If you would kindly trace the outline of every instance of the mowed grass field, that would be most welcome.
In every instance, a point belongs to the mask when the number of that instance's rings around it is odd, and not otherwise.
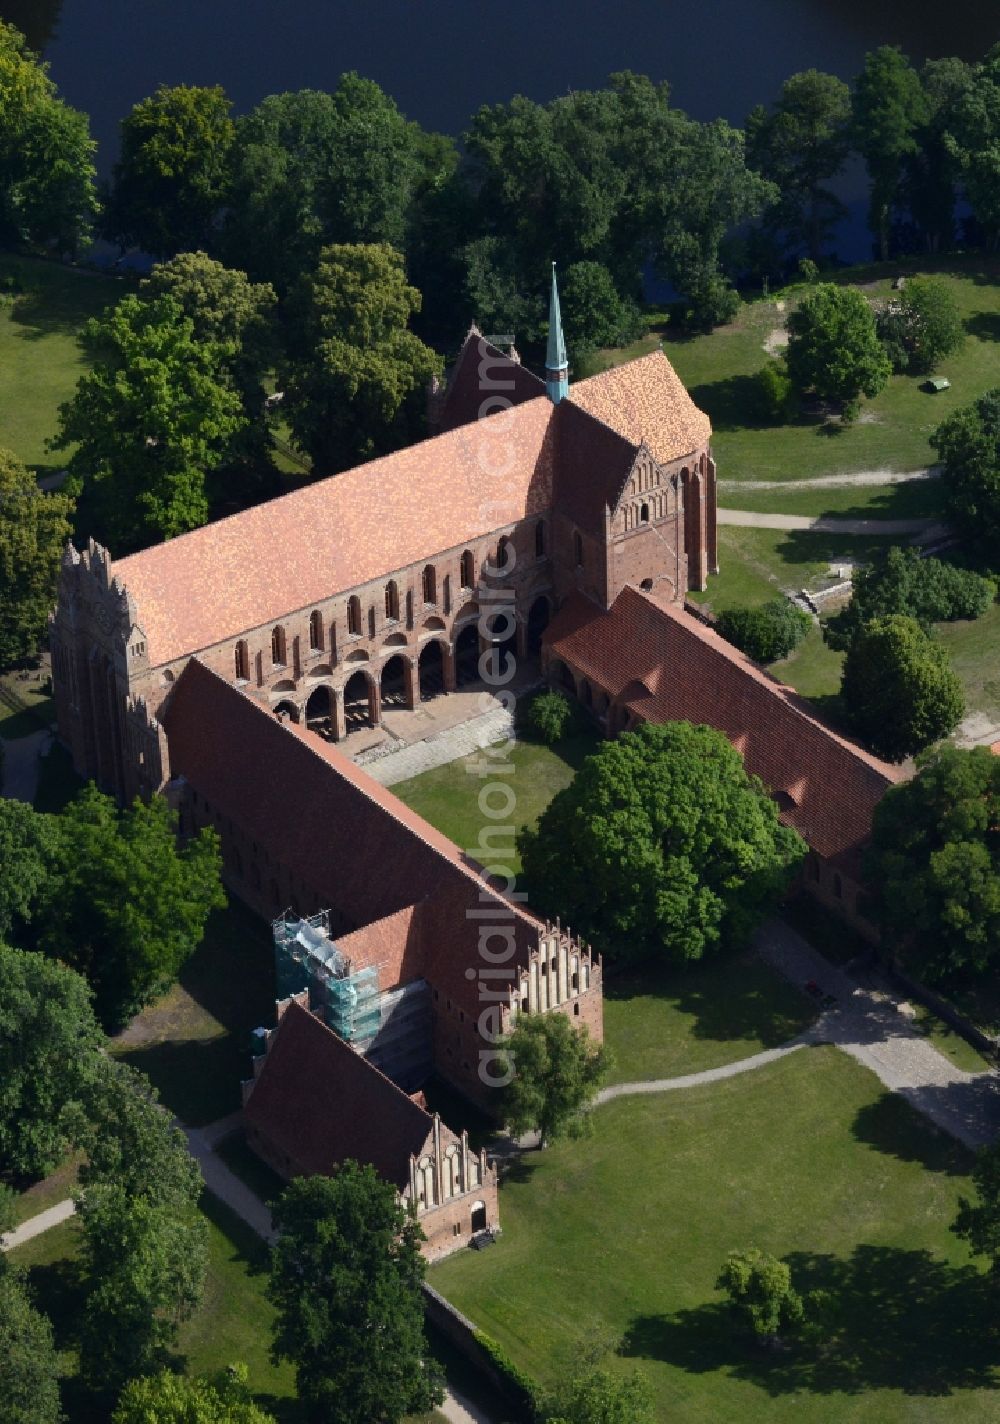
[[[949,1230],[960,1193],[967,1190],[968,1155],[928,1127],[903,1101],[885,1093],[873,1076],[833,1047],[805,1049],[749,1074],[685,1092],[620,1100],[595,1110],[593,1136],[526,1155],[502,1188],[503,1238],[485,1254],[463,1253],[431,1269],[430,1281],[537,1378],[550,1382],[594,1345],[607,1347],[612,1368],[639,1368],[656,1393],[656,1417],[674,1424],[932,1424],[982,1424],[996,1418],[1000,1342],[992,1328],[988,1281]],[[791,1261],[799,1285],[829,1291],[829,1317],[818,1351],[758,1352],[735,1337],[714,1285],[728,1250],[754,1244]]]
[[[101,275],[57,263],[0,253],[0,284],[10,284],[12,289],[0,292],[0,444],[43,473],[60,469],[66,455],[48,451],[45,442],[57,433],[59,404],[71,397],[79,379],[88,367],[76,339],[85,322],[115,302],[130,289],[130,279]]]

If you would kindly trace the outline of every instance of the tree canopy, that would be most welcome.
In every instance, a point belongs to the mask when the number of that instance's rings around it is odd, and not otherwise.
[[[34,475],[10,452],[0,447],[0,669],[37,654],[47,630],[47,620],[54,603],[62,549],[70,534],[75,500],[64,492],[41,492]]]
[[[958,351],[965,341],[965,331],[957,301],[943,281],[919,277],[908,278],[904,290],[895,294],[876,314],[877,330],[895,370],[912,374],[927,374],[935,370],[942,360]]]
[[[893,614],[864,624],[850,642],[843,666],[841,695],[854,730],[879,755],[896,763],[921,751],[952,731],[964,713],[964,696],[961,684],[941,646],[933,641],[914,618]]]
[[[410,318],[420,307],[420,294],[406,282],[402,257],[386,244],[325,247],[315,272],[303,280],[293,298],[294,333],[285,370],[285,410],[298,444],[311,454],[318,472],[326,474],[409,444],[424,427],[427,382],[442,369],[439,357],[407,328]]]
[[[855,568],[852,575],[852,598],[847,606],[827,622],[823,633],[829,646],[845,651],[863,625],[874,619],[898,614],[913,618],[927,630],[934,622],[976,619],[982,615],[997,595],[994,581],[972,571],[933,557],[924,558],[916,548],[895,546],[873,552],[870,563]]]
[[[596,1366],[565,1379],[543,1397],[540,1416],[541,1424],[654,1424],[654,1403],[648,1382],[636,1372],[624,1375]]]
[[[226,382],[221,369],[235,358],[235,349],[227,343],[196,340],[194,323],[171,295],[145,300],[133,294],[84,328],[83,343],[94,365],[80,381],[73,399],[62,405],[56,449],[73,448],[67,466],[81,488],[93,482],[93,498],[108,541],[120,552],[160,538],[169,538],[205,523],[208,515],[205,475],[220,464],[234,436],[247,425],[239,395]]]
[[[959,1197],[959,1209],[952,1228],[956,1235],[965,1240],[974,1253],[988,1257],[991,1271],[995,1277],[1000,1270],[1000,1143],[994,1143],[978,1152],[972,1171],[972,1181],[976,1191],[976,1200]]]
[[[733,1313],[745,1328],[760,1339],[773,1340],[782,1333],[797,1328],[806,1316],[803,1300],[792,1284],[791,1271],[787,1264],[753,1246],[746,1250],[730,1252],[716,1286],[728,1293]]]
[[[425,1269],[418,1245],[423,1236],[415,1219],[404,1210],[395,1187],[378,1176],[373,1168],[346,1160],[332,1176],[294,1180],[273,1208],[279,1236],[273,1252],[269,1295],[276,1308],[273,1356],[295,1364],[300,1399],[327,1424],[398,1424],[408,1413],[428,1411],[443,1398],[439,1368],[428,1352],[424,1335],[421,1284]]]
[[[812,624],[809,614],[783,596],[758,606],[735,606],[722,611],[716,621],[717,632],[757,662],[768,663],[788,656],[805,638]]]
[[[823,282],[810,290],[788,319],[789,342],[786,357],[788,371],[794,385],[801,394],[813,393],[821,400],[841,404],[847,417],[853,414],[861,396],[874,397],[884,388],[891,371],[890,363],[877,336],[874,315],[863,295],[853,288]]]
[[[0,1255],[0,1424],[61,1424],[62,1418],[59,1384],[59,1362],[50,1321],[33,1306],[22,1274]]]
[[[97,208],[93,155],[96,147],[90,136],[88,118],[60,100],[47,68],[30,52],[20,31],[0,20],[0,240],[54,249],[60,253],[73,253],[87,237]]]
[[[982,551],[988,561],[995,561],[997,548],[1000,543],[1000,388],[993,388],[969,404],[956,411],[938,427],[930,439],[943,465],[943,484],[947,512],[957,529],[971,547]]]
[[[56,849],[56,828],[52,818],[37,813],[26,803],[0,796],[0,938],[8,936],[31,920],[50,872]]]
[[[925,977],[939,979],[960,974],[982,974],[994,970],[1000,937],[1000,760],[983,747],[965,750],[944,746],[929,756],[916,778],[891,788],[876,808],[873,825],[869,883],[872,887],[878,920],[887,942]]]
[[[783,892],[806,850],[798,834],[780,823],[777,806],[758,779],[747,774],[737,750],[715,729],[680,722],[645,725],[604,745],[586,761],[569,787],[558,793],[533,829],[525,828],[518,839],[532,904],[567,923],[607,954],[617,958],[666,957],[681,961],[700,958],[725,943],[741,941]]]
[[[6,1172],[29,1178],[44,1176],[59,1164],[71,1143],[78,1138],[87,1100],[99,1070],[98,1051],[104,1039],[95,1019],[86,982],[72,970],[37,953],[15,950],[0,943],[0,1163]]]
[[[166,1370],[157,1375],[131,1380],[124,1389],[111,1419],[111,1424],[276,1424],[275,1418],[257,1406],[247,1383],[248,1375],[246,1365],[233,1365],[212,1378],[185,1376]]]
[[[502,1118],[516,1136],[537,1129],[541,1147],[563,1135],[576,1135],[586,1123],[585,1110],[590,1106],[613,1061],[609,1050],[593,1042],[585,1029],[575,1027],[568,1017],[558,1013],[521,1015],[511,1033],[503,1040],[501,1052],[502,1067],[510,1068],[511,1077],[500,1098]]]
[[[989,246],[994,246],[1000,236],[1000,45],[995,45],[981,63],[972,67],[955,87],[946,120],[945,143],[960,172],[963,190]]]
[[[865,160],[870,182],[870,209],[869,224],[879,246],[879,256],[883,261],[888,258],[893,209],[901,202],[905,161],[918,152],[917,132],[928,117],[928,104],[918,76],[907,58],[898,47],[883,46],[867,54],[862,70],[855,83],[853,97],[854,119],[854,144]]]
[[[230,114],[232,104],[221,87],[160,86],[155,94],[138,102],[121,124],[121,154],[114,167],[111,195],[104,223],[107,236],[125,246],[136,245],[157,258],[205,246],[210,239],[227,192],[230,154],[236,132]]]

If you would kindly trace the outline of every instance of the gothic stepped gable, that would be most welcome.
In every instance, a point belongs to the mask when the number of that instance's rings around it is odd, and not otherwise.
[[[476,962],[483,905],[495,905],[499,921],[510,924],[517,948],[510,965],[512,986],[516,981],[516,965],[526,965],[543,927],[535,918],[486,889],[476,865],[450,841],[332,746],[308,731],[278,722],[262,705],[193,658],[176,682],[161,718],[167,735],[172,778],[182,776],[212,806],[312,890],[318,905],[332,905],[356,928],[351,956],[359,967],[372,962],[380,964],[382,989],[424,977],[471,1014],[479,1014],[478,985],[466,978],[465,969]]]
[[[601,688],[616,705],[651,723],[681,720],[707,724],[721,730],[740,751],[748,771],[759,776],[771,791],[782,794],[783,819],[798,829],[814,851],[827,860],[851,854],[869,837],[873,810],[889,786],[905,778],[905,773],[865,752],[822,723],[804,700],[756,666],[732,645],[679,606],[662,604],[640,591],[626,587],[608,613],[601,614],[582,598],[571,598],[555,617],[547,641],[549,665],[557,658]]]

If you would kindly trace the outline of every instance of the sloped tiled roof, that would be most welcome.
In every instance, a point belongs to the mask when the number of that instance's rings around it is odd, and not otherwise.
[[[313,1014],[294,1001],[287,1008],[271,1041],[267,1056],[244,1109],[245,1123],[261,1132],[292,1163],[290,1175],[330,1174],[335,1166],[349,1158],[371,1166],[401,1190],[409,1183],[409,1157],[420,1153],[433,1127],[433,1118],[370,1063],[358,1054]]]
[[[774,793],[783,793],[783,816],[823,858],[848,854],[869,837],[873,810],[889,786],[906,778],[902,770],[879,760],[823,724],[805,700],[775,680],[698,619],[676,605],[661,604],[643,592],[627,586],[608,613],[596,612],[577,594],[558,613],[545,637],[551,652],[591,678],[647,722],[682,720],[711,725],[724,733],[742,754],[746,766]]]
[[[549,430],[552,406],[543,397],[487,421],[478,421],[308,486],[115,562],[112,572],[135,598],[153,667],[220,642],[398,569],[422,563],[436,554],[550,508],[553,488],[553,442]],[[503,459],[498,459],[497,440],[503,440]]]
[[[475,420],[492,405],[488,398],[497,396],[514,405],[545,395],[545,382],[485,340],[476,330],[471,330],[450,373],[439,419],[440,430],[446,431]]]
[[[465,970],[477,964],[480,911],[492,902],[499,920],[513,924],[517,947],[510,969],[525,962],[538,937],[539,923],[522,909],[502,900],[485,886],[478,864],[333,746],[307,730],[279,722],[263,705],[193,658],[175,683],[161,716],[168,740],[171,775],[182,775],[217,810],[232,820],[317,895],[320,903],[301,907],[306,914],[332,905],[365,933],[352,936],[351,958],[358,964],[380,963],[382,988],[424,977],[472,1013],[479,1013],[477,982],[466,978]]]
[[[645,443],[659,463],[668,464],[705,446],[712,436],[709,417],[696,406],[662,350],[657,350],[646,356],[612,368],[581,382],[570,384],[569,399],[614,430],[635,446]]]

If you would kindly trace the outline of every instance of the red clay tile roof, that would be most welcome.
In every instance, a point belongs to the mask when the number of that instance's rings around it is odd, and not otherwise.
[[[111,572],[135,596],[153,667],[208,647],[395,570],[422,563],[436,554],[550,508],[552,502],[553,474],[552,405],[543,398],[427,440],[115,562]]]
[[[329,1174],[336,1165],[349,1158],[371,1166],[401,1190],[409,1183],[409,1154],[419,1155],[434,1125],[430,1115],[305,1008],[292,1001],[284,1013],[243,1113],[247,1124],[263,1133],[276,1150],[291,1161],[290,1175]]]
[[[486,399],[497,395],[514,406],[546,394],[544,381],[489,343],[475,331],[470,331],[450,374],[439,420],[440,430],[446,431],[478,419],[493,404]]]
[[[662,350],[657,350],[646,356],[607,370],[580,383],[571,383],[569,399],[614,430],[633,445],[646,444],[660,464],[667,464],[707,445],[712,435],[709,417],[696,406]]]
[[[539,921],[487,889],[476,862],[331,745],[307,730],[279,722],[263,705],[193,658],[173,686],[161,716],[168,740],[171,776],[182,775],[214,808],[232,820],[319,897],[319,904],[300,906],[305,914],[333,905],[365,933],[351,936],[355,962],[383,964],[382,988],[424,977],[473,1014],[479,1011],[477,982],[466,978],[465,969],[478,964],[479,909],[494,905],[497,919],[513,927],[517,948],[510,970],[523,963],[538,940]],[[478,784],[470,777],[470,795],[478,795]]]
[[[649,722],[684,720],[716,726],[740,750],[748,771],[759,776],[769,789],[791,800],[783,815],[825,859],[846,854],[868,838],[874,808],[889,786],[905,778],[905,773],[867,753],[823,724],[805,701],[770,676],[695,617],[675,605],[665,605],[628,586],[607,614],[598,612],[577,594],[558,612],[545,637],[548,649]]]

